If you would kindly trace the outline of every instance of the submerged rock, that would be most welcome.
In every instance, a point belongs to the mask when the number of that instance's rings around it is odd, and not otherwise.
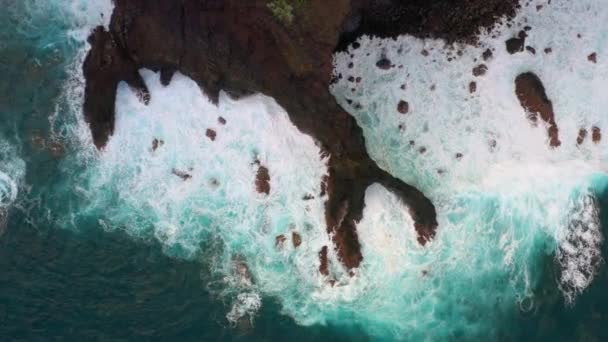
[[[528,114],[528,118],[532,124],[536,125],[539,117],[548,125],[547,132],[551,147],[557,147],[561,145],[558,135],[559,131],[554,118],[554,113],[552,103],[548,98],[541,80],[535,74],[530,72],[526,72],[517,76],[515,80],[515,91],[520,103]]]

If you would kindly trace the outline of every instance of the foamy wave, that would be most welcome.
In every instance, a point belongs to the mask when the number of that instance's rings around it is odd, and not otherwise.
[[[568,304],[573,304],[576,296],[583,292],[592,282],[603,260],[601,254],[601,246],[603,242],[597,201],[592,196],[584,195],[575,201],[571,202],[570,214],[568,218],[569,228],[561,239],[556,258],[561,268],[561,273],[559,279],[560,288],[565,297]]]

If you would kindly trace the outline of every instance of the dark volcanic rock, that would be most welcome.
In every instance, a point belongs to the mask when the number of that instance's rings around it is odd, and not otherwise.
[[[601,140],[601,131],[599,127],[595,126],[593,126],[592,129],[592,141],[595,143],[599,143]]]
[[[586,138],[587,134],[587,130],[584,128],[580,128],[579,131],[577,138],[577,145],[581,145],[584,141]]]
[[[292,122],[301,132],[312,136],[330,157],[328,163],[328,178],[324,181],[327,197],[325,204],[327,231],[332,234],[338,257],[348,268],[357,267],[362,259],[355,225],[362,218],[365,190],[372,183],[379,182],[398,194],[411,210],[420,232],[431,238],[437,226],[435,207],[421,192],[382,170],[368,155],[362,131],[354,119],[338,105],[328,89],[333,72],[333,52],[352,43],[364,32],[386,37],[409,33],[422,37],[438,37],[450,41],[470,41],[480,27],[491,27],[502,15],[513,16],[516,0],[474,0],[458,3],[447,0],[428,1],[368,0],[309,0],[295,10],[293,22],[287,25],[273,16],[267,5],[268,0],[115,0],[109,32],[100,27],[95,30],[89,40],[92,47],[83,66],[86,82],[84,114],[90,126],[95,145],[102,150],[114,130],[114,109],[117,84],[124,80],[146,100],[147,89],[138,71],[141,67],[161,71],[162,84],[168,84],[174,72],[178,71],[194,80],[213,102],[218,102],[220,89],[234,97],[259,92],[273,97],[287,112]],[[380,64],[384,68],[393,66],[389,60]]]
[[[406,101],[401,100],[398,104],[397,109],[399,113],[403,114],[407,114],[409,110],[409,103]]]
[[[519,101],[528,114],[529,119],[535,126],[538,121],[538,115],[548,126],[547,131],[550,142],[550,146],[554,147],[558,147],[561,143],[558,136],[558,128],[554,118],[554,113],[551,101],[547,97],[544,87],[540,79],[534,73],[526,72],[517,76],[515,80],[515,91]]]
[[[206,131],[206,135],[211,141],[215,141],[217,134],[215,130],[211,129],[207,129]]]
[[[184,171],[173,168],[172,171],[172,173],[180,178],[185,181],[191,179],[192,177],[192,175]]]
[[[263,193],[267,195],[269,194],[270,190],[270,179],[269,172],[268,168],[264,167],[265,166],[260,166],[257,171],[255,183],[257,192],[259,193]]]
[[[476,82],[473,81],[469,83],[469,91],[471,94],[475,92],[477,88]]]
[[[329,275],[328,258],[328,247],[324,245],[319,253],[319,262],[320,260],[319,272],[323,275]]]
[[[385,58],[381,58],[378,62],[377,60],[376,66],[381,69],[386,70],[390,69],[392,65],[391,62],[391,61],[384,57]],[[354,77],[353,80],[354,82]]]
[[[597,55],[594,51],[594,53],[592,53],[587,57],[588,61],[592,62],[593,63],[597,63]]]
[[[485,75],[488,69],[486,65],[484,64],[480,64],[472,69],[472,74],[477,77]]]
[[[518,35],[518,37],[511,38],[509,39],[505,42],[507,51],[511,54],[524,51],[525,39],[528,35],[524,31],[520,31]]]
[[[422,38],[441,38],[450,43],[459,41],[472,42],[476,40],[475,35],[483,28],[490,28],[502,17],[513,17],[519,0],[469,0],[465,1],[443,0],[352,0],[353,10],[351,15],[345,23],[345,29],[342,33],[337,49],[341,51],[363,34],[381,37],[395,37],[403,34],[407,34]]]

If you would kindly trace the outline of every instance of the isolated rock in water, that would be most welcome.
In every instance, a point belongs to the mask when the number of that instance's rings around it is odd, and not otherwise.
[[[588,61],[589,61],[595,64],[596,62],[597,64],[597,55],[594,51],[594,53],[592,53],[587,57]]]
[[[403,114],[407,114],[409,110],[409,103],[406,101],[401,100],[398,104],[397,109],[399,113]]]
[[[302,241],[300,234],[296,232],[292,232],[292,243],[295,249],[301,245]]]
[[[475,92],[477,88],[476,82],[473,81],[469,83],[469,93],[475,93]]]
[[[558,135],[558,128],[554,118],[554,113],[551,101],[547,97],[544,87],[540,79],[534,73],[526,72],[517,76],[515,80],[515,91],[520,103],[527,113],[530,121],[535,125],[538,123],[538,115],[548,126],[547,131],[551,147],[557,147],[561,145]]]
[[[211,129],[207,129],[206,131],[206,135],[211,141],[215,141],[217,134],[215,130]]]
[[[185,181],[191,179],[192,177],[192,175],[186,172],[173,168],[172,171],[173,174],[179,177],[183,180]]]
[[[152,142],[152,151],[156,151],[159,147],[164,145],[164,141],[156,138],[154,138]]]
[[[377,67],[383,70],[387,70],[391,68],[391,61],[386,58],[381,58],[376,64]],[[353,80],[354,82],[354,77]]]
[[[518,52],[523,52],[524,50],[525,40],[527,36],[527,35],[524,31],[520,31],[518,35],[518,37],[511,38],[509,39],[505,42],[507,51],[511,54],[514,54]]]
[[[258,169],[255,182],[256,188],[256,189],[259,193],[263,193],[267,195],[269,194],[270,190],[270,180],[269,171],[266,167],[262,166],[261,165]]]
[[[577,139],[577,145],[581,145],[584,141],[587,135],[587,130],[584,128],[580,128],[579,131]]]
[[[592,129],[592,141],[595,143],[599,143],[601,140],[601,131],[599,127],[595,126],[593,126]]]
[[[486,65],[484,64],[480,64],[472,69],[472,74],[477,77],[485,75],[488,69]]]
[[[282,234],[275,237],[275,246],[280,249],[282,249],[284,246],[284,242],[285,244],[286,239],[285,235]]]
[[[328,263],[329,265],[328,258],[328,247],[324,245],[319,253],[319,262],[320,260],[319,272],[323,275],[329,275],[329,270]]]

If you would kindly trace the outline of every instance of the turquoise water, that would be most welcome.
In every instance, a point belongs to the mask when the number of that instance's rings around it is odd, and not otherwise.
[[[149,106],[143,106],[125,85],[118,86],[116,132],[103,153],[95,151],[80,113],[83,87],[80,71],[88,29],[109,20],[110,2],[26,0],[22,2],[0,1],[8,9],[0,13],[0,200],[0,336],[7,340],[87,339],[276,340],[472,340],[603,340],[607,338],[608,298],[602,288],[608,277],[599,259],[605,254],[601,224],[608,178],[604,174],[605,142],[579,147],[566,143],[558,152],[547,148],[543,129],[530,127],[513,95],[512,78],[522,70],[532,68],[540,75],[555,106],[562,141],[574,141],[580,125],[600,125],[606,120],[592,108],[605,108],[602,96],[582,96],[593,85],[600,86],[605,79],[601,56],[598,70],[589,71],[583,50],[604,51],[602,1],[586,1],[580,6],[557,1],[544,16],[528,18],[533,28],[530,41],[538,47],[551,44],[558,58],[502,55],[500,45],[511,31],[501,28],[498,39],[484,38],[484,44],[497,49],[476,95],[467,94],[473,58],[487,47],[466,48],[460,61],[431,63],[417,52],[426,47],[438,61],[446,53],[441,43],[404,37],[396,41],[362,41],[362,48],[355,53],[356,71],[365,79],[353,94],[348,84],[339,83],[331,90],[347,109],[346,96],[363,103],[363,110],[350,110],[364,128],[371,154],[383,167],[424,190],[438,206],[440,227],[436,240],[424,248],[417,245],[411,219],[401,203],[379,185],[368,188],[364,218],[358,227],[365,261],[351,278],[330,251],[330,277],[318,275],[318,250],[330,242],[324,228],[323,197],[303,202],[303,194],[318,194],[326,165],[313,141],[296,130],[273,100],[259,95],[236,102],[223,97],[218,108],[210,104],[190,79],[178,74],[169,88],[161,87],[157,73],[141,70],[153,96]],[[569,49],[563,33],[547,23],[568,19],[571,12],[594,19],[569,26],[586,37],[576,49]],[[255,192],[256,159],[270,169],[271,191],[268,197]],[[380,73],[372,67],[381,52],[405,66],[405,70]],[[395,102],[406,95],[413,113],[406,119],[393,114]],[[346,69],[350,56],[337,56],[336,70]],[[213,143],[203,134],[208,127],[218,132]],[[302,245],[292,247],[292,232],[302,235]],[[175,169],[192,175],[186,182],[172,174]],[[428,149],[424,154],[410,147],[409,139]],[[288,237],[282,248],[276,246],[276,235]],[[493,151],[484,143],[491,139],[498,141]],[[452,157],[459,152],[465,155],[459,163]],[[396,128],[402,122],[407,125],[405,133]],[[164,143],[154,151],[154,138]],[[407,93],[399,89],[407,78]],[[556,70],[571,70],[554,77]]]

